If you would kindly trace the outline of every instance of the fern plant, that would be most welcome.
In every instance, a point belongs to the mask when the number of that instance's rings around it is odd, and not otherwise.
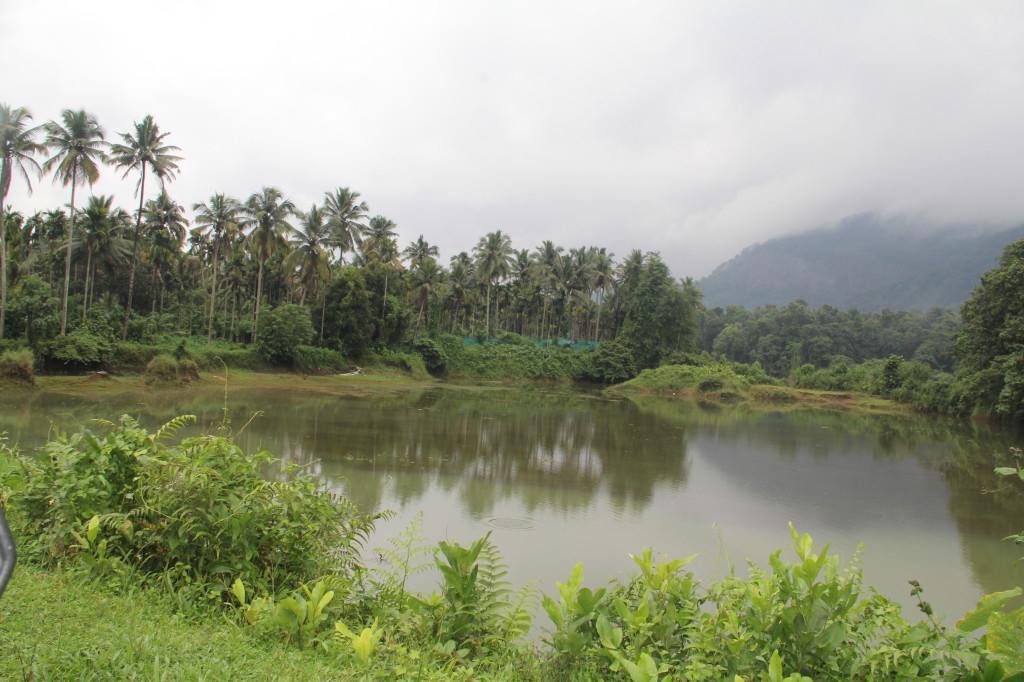
[[[238,577],[261,593],[273,595],[325,575],[350,576],[361,568],[360,551],[380,515],[362,515],[351,502],[323,488],[311,474],[299,467],[283,466],[284,480],[266,481],[261,474],[273,459],[268,453],[246,454],[225,436],[198,436],[173,445],[172,439],[195,418],[183,415],[151,433],[126,416],[118,423],[98,422],[110,430],[102,438],[87,431],[57,438],[46,445],[40,457],[18,454],[24,469],[8,502],[28,556],[55,562],[73,557],[85,548],[78,533],[80,520],[97,517],[99,526],[112,532],[104,537],[106,557],[117,557],[145,573],[161,575],[162,582],[175,591],[187,586],[203,585],[203,592],[222,602],[230,596],[231,580]]]

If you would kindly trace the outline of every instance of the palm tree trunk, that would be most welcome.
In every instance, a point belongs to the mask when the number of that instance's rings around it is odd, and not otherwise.
[[[233,300],[233,296],[229,295],[224,295],[224,301],[223,318],[224,324],[221,330],[221,338],[228,338],[228,330],[227,325],[230,319],[232,325],[233,323],[233,316],[229,314]]]
[[[0,195],[0,339],[4,339],[4,333],[5,317],[7,302],[7,264],[6,253],[7,249],[4,213],[4,203],[7,191],[5,187]]]
[[[212,333],[215,305],[217,277],[219,241],[215,234],[212,279],[210,301],[210,308],[208,326],[207,346],[211,344],[212,337]]]
[[[155,296],[158,270],[154,262],[154,268],[150,286],[151,291],[153,294],[151,297],[151,308],[150,315],[154,314],[156,310],[157,297]]]
[[[381,318],[382,326],[386,315],[387,300],[386,302],[387,295],[389,274],[387,270],[385,270],[385,284],[383,297]]]
[[[258,334],[259,315],[262,292],[263,274],[264,263],[262,257],[259,262],[257,282],[257,287],[254,314],[254,323],[252,337],[252,343],[256,342]]]
[[[491,285],[489,281],[487,286],[486,303],[486,326],[487,340],[489,341],[491,337],[490,309]]]
[[[326,290],[325,292],[322,304],[320,326],[319,339],[322,344],[323,338],[324,324],[325,320],[326,300]]]
[[[129,285],[121,338],[123,342],[126,338],[127,328],[131,313],[137,259],[138,245],[140,235],[141,223],[141,217],[143,208],[146,167],[145,162],[142,166],[142,174],[140,184],[140,200],[137,217],[133,242],[132,256],[129,275]]]
[[[87,245],[87,261],[85,271],[85,280],[83,298],[82,322],[84,323],[86,319],[86,312],[88,308],[89,290],[91,280],[90,276],[91,264],[91,250],[89,250]]]
[[[60,334],[61,336],[65,335],[66,330],[67,318],[68,294],[69,288],[73,233],[74,229],[75,215],[75,197],[77,182],[77,165],[73,168],[72,181],[72,189],[66,257],[64,283],[62,301],[62,318]]]

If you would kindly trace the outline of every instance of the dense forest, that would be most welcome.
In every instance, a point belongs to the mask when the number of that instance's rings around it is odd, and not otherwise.
[[[906,382],[881,379],[884,359],[897,358],[903,377],[916,377],[914,387],[898,395],[929,409],[966,413],[978,410],[1017,419],[1023,411],[1015,397],[1021,339],[1013,286],[1020,255],[1008,246],[1001,269],[988,274],[963,312],[937,307],[924,313],[844,310],[825,304],[815,310],[801,299],[781,306],[706,308],[698,285],[690,278],[675,278],[658,253],[631,252],[621,259],[599,246],[564,247],[548,240],[531,248],[517,248],[503,231],[488,232],[444,264],[424,234],[405,246],[398,244],[395,222],[374,212],[358,191],[341,186],[325,190],[321,203],[299,208],[277,187],[256,188],[247,198],[215,193],[188,208],[175,201],[170,191],[183,156],[150,115],[124,133],[111,135],[86,111],[63,110],[59,118],[36,126],[28,109],[0,105],[3,163],[0,178],[0,352],[30,348],[37,367],[78,370],[108,364],[119,344],[166,343],[169,338],[191,339],[190,344],[253,346],[269,362],[296,366],[300,348],[319,358],[356,360],[389,348],[419,354],[430,371],[444,373],[464,341],[558,349],[572,346],[585,359],[550,359],[531,376],[617,382],[664,363],[705,365],[718,361],[757,365],[760,373],[803,387],[866,390],[896,396]],[[68,188],[69,204],[28,215],[5,203],[14,179],[31,186],[45,177]],[[82,195],[104,172],[134,183],[135,205],[120,207],[112,196]],[[986,298],[995,296],[1005,310],[994,312]]]

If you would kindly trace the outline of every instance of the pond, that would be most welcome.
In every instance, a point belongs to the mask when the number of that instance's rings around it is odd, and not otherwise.
[[[371,546],[383,546],[422,512],[422,530],[430,543],[445,539],[467,544],[489,531],[509,567],[508,578],[516,588],[531,583],[549,593],[582,561],[586,585],[628,579],[634,567],[628,555],[648,547],[676,559],[698,554],[690,567],[703,579],[747,572],[746,559],[766,567],[768,554],[782,548],[784,558],[792,559],[788,524],[812,536],[820,549],[827,541],[846,564],[863,544],[864,582],[903,604],[908,618],[917,619],[906,581],[918,579],[938,612],[953,620],[969,610],[982,594],[1024,584],[1024,568],[1014,562],[1024,551],[1001,538],[1024,528],[1024,496],[1019,489],[987,493],[1007,484],[993,475],[994,458],[1018,443],[1013,433],[963,421],[868,416],[834,412],[720,408],[657,399],[613,400],[592,392],[547,387],[435,386],[421,389],[361,392],[285,389],[237,389],[226,401],[238,445],[249,452],[263,448],[288,461],[309,464],[334,488],[368,511],[393,510],[395,517],[379,525]],[[0,429],[25,448],[42,444],[51,428],[72,432],[92,418],[114,419],[127,412],[152,428],[186,412],[199,418],[197,429],[213,430],[222,418],[224,392],[217,389],[80,393],[0,394]]]

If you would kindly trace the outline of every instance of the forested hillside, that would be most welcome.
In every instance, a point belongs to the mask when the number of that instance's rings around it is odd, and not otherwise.
[[[782,305],[801,298],[812,306],[827,304],[841,309],[856,308],[862,311],[901,310],[924,311],[932,307],[958,307],[967,299],[985,271],[995,266],[1005,245],[1024,236],[1024,225],[1008,230],[986,230],[972,225],[936,229],[906,218],[883,218],[871,213],[846,218],[833,227],[817,229],[804,234],[778,238],[749,247],[699,282],[707,307],[738,305],[750,308],[768,304]]]

